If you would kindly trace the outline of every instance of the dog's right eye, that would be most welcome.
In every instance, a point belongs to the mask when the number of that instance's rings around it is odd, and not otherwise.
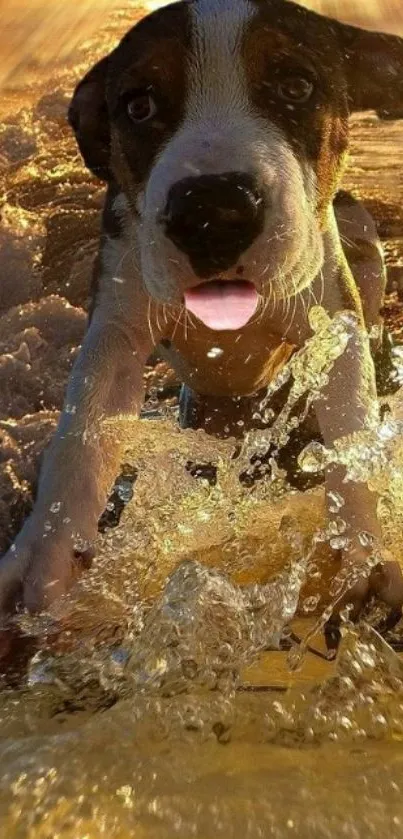
[[[157,107],[153,97],[148,89],[144,89],[133,92],[127,100],[126,106],[128,115],[133,122],[137,124],[150,120],[155,114],[157,110]]]
[[[311,80],[302,76],[290,76],[278,83],[278,87],[277,88],[279,96],[286,101],[297,104],[305,103],[310,99],[314,90],[314,85]]]

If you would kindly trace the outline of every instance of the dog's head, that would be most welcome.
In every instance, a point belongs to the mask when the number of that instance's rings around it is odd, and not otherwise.
[[[286,0],[187,0],[164,7],[143,19],[123,39],[116,50],[94,67],[78,86],[69,113],[86,165],[101,178],[117,182],[124,195],[139,251],[144,282],[150,295],[159,301],[177,303],[184,301],[205,323],[216,328],[243,326],[256,308],[257,294],[276,299],[292,296],[313,280],[323,264],[323,233],[344,164],[348,142],[348,117],[352,110],[375,109],[389,116],[403,116],[403,39],[372,33],[330,20]]]

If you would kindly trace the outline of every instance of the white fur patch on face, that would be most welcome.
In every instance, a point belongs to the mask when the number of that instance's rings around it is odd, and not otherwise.
[[[144,280],[149,293],[160,300],[169,302],[182,299],[184,288],[195,281],[188,259],[166,236],[161,219],[164,215],[170,187],[185,178],[235,172],[252,174],[268,208],[263,231],[241,257],[243,277],[262,287],[270,284],[270,295],[289,296],[312,279],[312,271],[320,265],[321,253],[314,214],[315,202],[315,176],[312,168],[298,161],[284,132],[259,113],[252,102],[242,55],[243,38],[258,9],[246,0],[198,0],[187,6],[192,35],[191,53],[186,71],[187,89],[182,124],[157,157],[144,190],[144,198],[138,205],[142,221],[139,239]]]
[[[236,113],[249,111],[247,83],[241,59],[241,49],[242,39],[248,24],[256,12],[255,7],[246,0],[239,2],[232,0],[200,0],[190,6],[190,10],[193,41],[193,59],[191,63],[189,91],[186,106],[186,119],[190,120],[200,119],[217,121]]]

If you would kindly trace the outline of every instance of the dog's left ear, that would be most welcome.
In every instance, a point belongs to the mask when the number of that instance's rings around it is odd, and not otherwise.
[[[349,87],[350,107],[352,111],[365,110],[375,110],[382,119],[394,119],[403,118],[403,39],[396,36],[369,31],[341,24],[339,30],[345,57],[345,63]]]

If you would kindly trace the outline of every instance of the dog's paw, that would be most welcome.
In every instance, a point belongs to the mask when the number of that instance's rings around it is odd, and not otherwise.
[[[386,611],[386,615],[376,628],[381,632],[392,629],[401,619],[403,612],[403,575],[401,566],[385,548],[382,552],[382,561],[374,567],[369,576],[364,574],[349,589],[339,601],[332,617],[328,622],[325,629],[326,642],[330,650],[337,648],[340,637],[340,615],[343,610],[347,610],[349,619],[355,622],[359,619],[367,605],[372,601],[382,605]],[[346,566],[348,570],[354,569],[356,577],[361,564],[369,557],[362,552],[358,551],[352,556],[348,555]]]
[[[25,608],[32,612],[37,612],[47,608],[51,603],[67,592],[82,569],[89,566],[94,554],[93,541],[82,537],[73,539],[71,535],[64,533],[58,534],[53,532],[48,534],[33,521],[28,520],[15,542],[0,560],[0,615],[3,619],[20,608]]]

